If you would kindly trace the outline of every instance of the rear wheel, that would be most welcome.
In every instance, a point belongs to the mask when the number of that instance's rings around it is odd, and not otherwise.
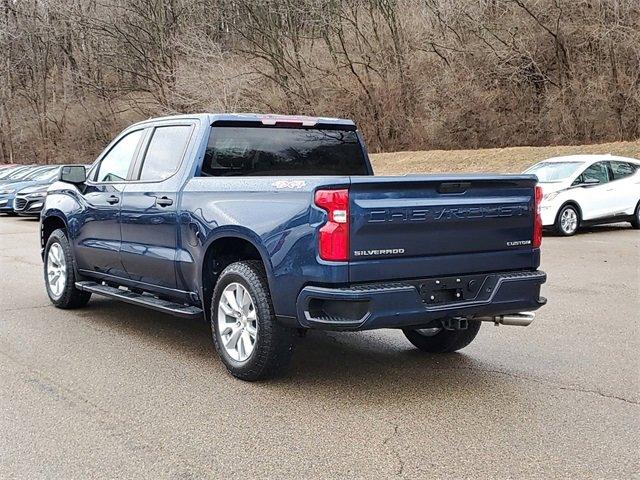
[[[639,202],[635,209],[634,216],[630,223],[634,229],[640,229],[640,202]]]
[[[68,240],[65,231],[61,229],[57,229],[49,237],[45,248],[44,257],[44,277],[47,293],[51,301],[56,307],[66,309],[79,308],[85,306],[90,299],[91,293],[78,290],[75,286],[76,278],[71,248]]]
[[[242,380],[253,381],[277,375],[288,365],[293,352],[294,330],[284,327],[277,322],[271,301],[264,269],[260,261],[240,261],[232,264],[225,268],[219,278],[214,290],[211,313],[212,332],[217,353],[231,374]]]
[[[470,344],[475,338],[480,328],[481,321],[468,320],[468,329],[460,330],[448,330],[441,327],[418,329],[405,329],[403,332],[408,340],[415,346],[422,351],[432,353],[447,353],[459,350]]]
[[[565,205],[560,211],[557,216],[555,224],[555,229],[558,234],[565,236],[569,236],[573,235],[577,232],[580,222],[580,217],[576,208],[572,205]]]

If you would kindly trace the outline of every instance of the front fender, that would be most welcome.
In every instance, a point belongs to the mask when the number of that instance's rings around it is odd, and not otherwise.
[[[41,223],[47,218],[54,216],[61,218],[64,222],[70,237],[74,239],[77,229],[77,222],[75,218],[83,209],[81,192],[73,185],[61,182],[56,182],[50,188],[47,193],[41,215]]]

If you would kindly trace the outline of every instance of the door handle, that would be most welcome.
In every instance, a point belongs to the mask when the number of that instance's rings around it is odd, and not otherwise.
[[[119,202],[119,197],[113,195],[111,196],[106,199],[107,203],[111,204],[111,205],[115,204]]]
[[[156,198],[156,205],[163,207],[169,206],[173,204],[173,200],[172,199],[165,196],[158,198]]]

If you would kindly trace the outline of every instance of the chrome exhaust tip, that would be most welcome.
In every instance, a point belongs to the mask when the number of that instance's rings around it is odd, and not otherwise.
[[[473,319],[485,322],[493,322],[496,326],[502,324],[502,325],[519,326],[528,326],[534,321],[535,317],[535,312],[519,312],[521,313],[508,314],[499,316],[487,317],[476,317]]]

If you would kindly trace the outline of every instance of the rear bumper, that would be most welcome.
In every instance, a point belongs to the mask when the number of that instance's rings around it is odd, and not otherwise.
[[[388,328],[424,327],[434,320],[455,317],[484,317],[536,310],[546,303],[546,299],[540,297],[540,287],[546,280],[546,274],[541,271],[521,271],[438,278],[432,278],[390,283],[361,284],[343,288],[330,288],[307,285],[300,293],[297,300],[297,319],[303,327],[329,330],[360,330]]]

